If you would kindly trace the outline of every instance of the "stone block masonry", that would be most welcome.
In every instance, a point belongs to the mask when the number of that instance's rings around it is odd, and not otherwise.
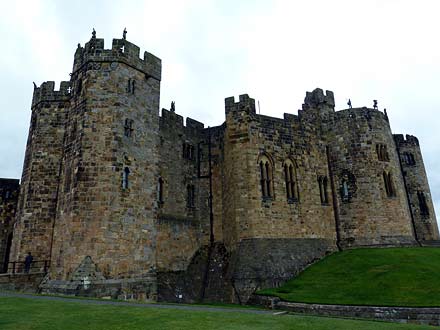
[[[13,231],[20,186],[19,184],[19,180],[13,179],[0,179],[0,273],[7,272],[9,267],[9,256],[12,243]]]
[[[415,137],[404,139],[398,135],[392,135],[386,114],[375,109],[361,108],[336,111],[333,93],[319,89],[307,93],[299,115],[285,114],[283,119],[256,114],[254,100],[244,93],[237,102],[233,97],[225,100],[225,121],[222,125],[208,128],[198,121],[177,115],[175,104],[159,113],[161,60],[146,51],[140,59],[140,48],[123,38],[113,40],[111,49],[104,49],[104,40],[94,36],[85,44],[76,48],[70,81],[62,82],[58,92],[51,81],[34,88],[31,121],[17,209],[10,256],[11,261],[21,261],[29,250],[37,260],[50,260],[50,272],[40,286],[44,292],[148,300],[246,302],[256,289],[279,285],[325,255],[339,248],[408,245],[437,240],[439,235],[421,153]]]

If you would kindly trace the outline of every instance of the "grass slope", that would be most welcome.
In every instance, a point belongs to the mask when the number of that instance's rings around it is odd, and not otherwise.
[[[394,306],[440,306],[440,248],[396,248],[378,249],[371,248],[342,251],[329,256],[308,268],[296,278],[289,281],[282,287],[260,291],[261,294],[277,296],[286,301],[315,303],[336,304],[365,305]]]
[[[236,312],[184,311],[180,310],[124,306],[109,306],[86,304],[78,300],[71,302],[33,300],[28,298],[22,298],[0,297],[0,330],[56,330],[60,329],[67,330],[112,330],[123,329],[138,330],[142,329],[155,330],[177,329],[182,330],[188,329],[194,330],[220,329],[224,330],[239,329],[245,330],[272,329],[308,330],[338,329],[343,330],[429,330],[435,328],[428,326],[405,325],[380,322],[287,315],[281,316],[247,314]]]

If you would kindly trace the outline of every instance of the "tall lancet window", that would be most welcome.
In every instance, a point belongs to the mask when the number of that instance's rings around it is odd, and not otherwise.
[[[130,172],[128,167],[125,167],[122,174],[122,190],[123,188],[125,190],[129,188],[129,174]]]
[[[262,155],[259,160],[260,178],[261,193],[263,198],[272,198],[273,196],[273,186],[272,188],[273,183],[272,164],[268,157],[264,155]]]
[[[289,159],[285,161],[284,166],[284,173],[286,189],[286,194],[288,202],[297,201],[298,199],[298,186],[297,182],[296,165],[294,162]]]

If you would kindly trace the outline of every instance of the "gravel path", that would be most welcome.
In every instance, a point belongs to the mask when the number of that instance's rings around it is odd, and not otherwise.
[[[229,308],[194,305],[165,304],[151,303],[144,303],[124,302],[108,300],[80,299],[66,297],[62,297],[39,295],[26,294],[22,293],[0,292],[0,297],[11,297],[51,301],[59,301],[84,304],[105,305],[115,305],[135,307],[155,308],[166,309],[171,309],[195,311],[220,312],[236,312],[248,314],[262,314],[273,315],[272,311],[253,309],[231,307]]]

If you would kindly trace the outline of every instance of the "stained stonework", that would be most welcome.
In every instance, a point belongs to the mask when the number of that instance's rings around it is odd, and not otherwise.
[[[0,179],[0,273],[7,272],[8,269],[9,255],[12,242],[13,229],[20,185],[19,184],[19,180],[13,179]]]
[[[410,135],[406,135],[406,139],[403,135],[397,134],[394,137],[405,183],[407,196],[409,203],[412,217],[417,239],[421,241],[426,241],[437,240],[439,236],[434,207],[425,170],[423,163],[422,155],[418,139]]]
[[[50,272],[40,287],[44,292],[154,300],[191,301],[200,300],[246,302],[256,289],[279,285],[314,261],[340,248],[366,246],[415,245],[418,240],[429,241],[438,240],[438,230],[420,150],[415,140],[392,135],[386,114],[374,109],[362,108],[335,111],[334,93],[318,89],[307,93],[299,115],[287,114],[282,119],[256,114],[254,100],[245,94],[236,102],[233,97],[225,100],[225,121],[222,125],[208,128],[196,120],[177,115],[175,104],[159,113],[161,60],[146,51],[141,59],[138,47],[124,39],[113,39],[112,49],[104,49],[104,40],[93,37],[85,45],[77,47],[70,81],[61,83],[59,91],[54,90],[54,82],[47,82],[35,88],[32,106],[32,117],[22,178],[11,259],[19,262],[29,250],[38,259],[50,259]],[[403,156],[412,151],[416,164],[402,165]]]

